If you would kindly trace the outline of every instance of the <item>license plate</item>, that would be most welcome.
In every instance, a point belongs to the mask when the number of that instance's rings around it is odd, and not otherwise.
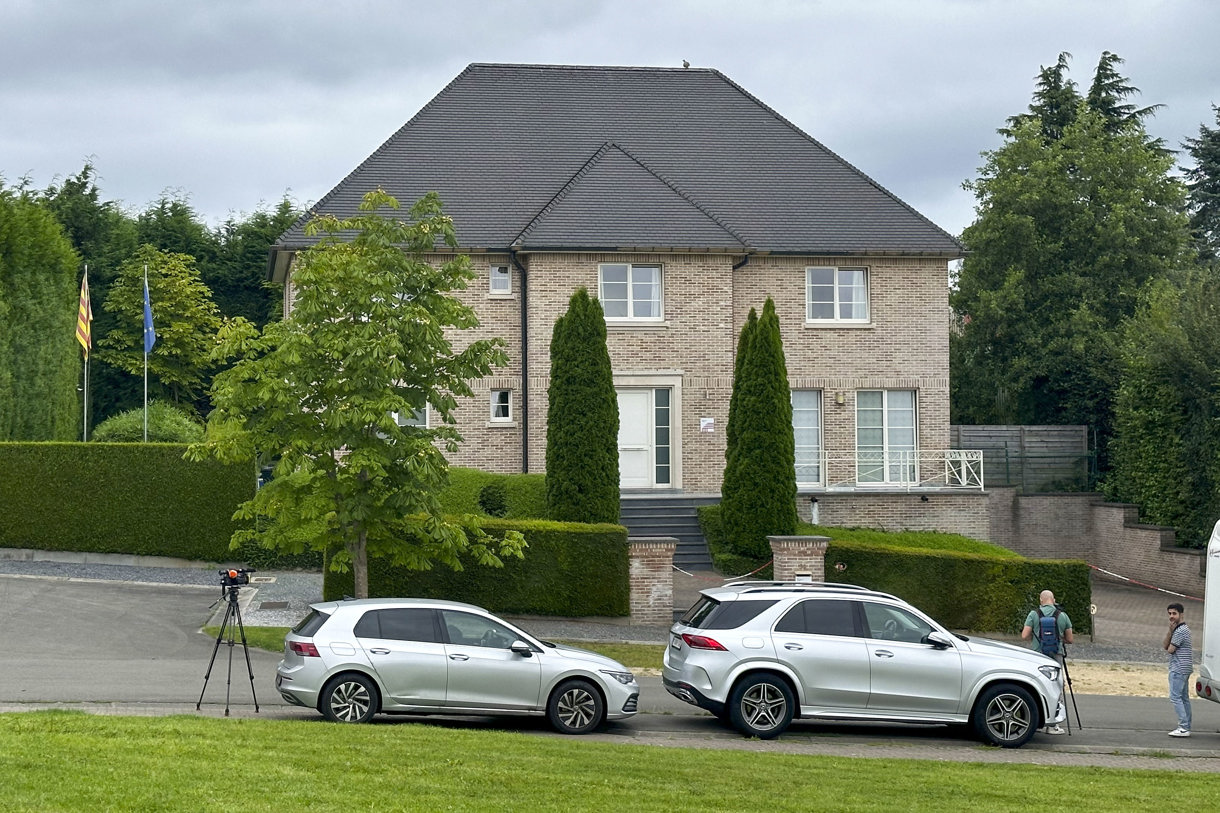
[[[676,636],[672,636],[671,643],[671,648],[676,650],[680,650],[682,641],[680,637]]]

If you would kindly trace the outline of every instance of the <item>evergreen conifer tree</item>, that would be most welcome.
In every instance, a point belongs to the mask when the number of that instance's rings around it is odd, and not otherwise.
[[[618,407],[606,337],[604,314],[601,304],[582,287],[572,295],[567,312],[556,321],[550,346],[551,364],[548,405],[546,465],[546,494],[549,518],[564,521],[617,523],[619,518]]]
[[[733,397],[737,407],[729,419],[734,440],[727,457],[722,490],[722,520],[726,542],[730,549],[742,555],[763,559],[769,555],[767,535],[793,535],[797,522],[796,507],[795,454],[791,398],[778,320],[773,300],[768,297],[761,316],[753,326],[748,320],[739,340],[739,348],[744,347],[744,356],[736,359]]]

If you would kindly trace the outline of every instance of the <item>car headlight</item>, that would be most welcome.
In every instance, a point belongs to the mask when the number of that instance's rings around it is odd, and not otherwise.
[[[1038,666],[1038,670],[1048,679],[1052,681],[1058,681],[1061,669],[1057,666],[1047,665]]]
[[[635,681],[634,676],[631,672],[608,670],[604,669],[600,672],[613,678],[623,685],[628,685]]]

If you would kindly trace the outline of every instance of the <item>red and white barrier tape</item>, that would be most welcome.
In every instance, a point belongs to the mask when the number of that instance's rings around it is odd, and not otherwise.
[[[1091,569],[1128,583],[1167,594],[1196,601],[1203,602],[1205,599],[1165,589],[1141,582],[1101,568],[1091,564],[1087,565]]]
[[[758,568],[740,576],[711,578],[705,576],[701,576],[684,570],[676,565],[670,565],[674,570],[690,577],[710,582],[725,583],[743,579],[754,574],[771,565],[774,560],[770,560]]]

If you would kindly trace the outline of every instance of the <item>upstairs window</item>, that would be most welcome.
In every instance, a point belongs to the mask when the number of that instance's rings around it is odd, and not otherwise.
[[[492,295],[509,295],[512,291],[512,280],[510,270],[508,266],[491,266],[489,270],[489,293]]]
[[[607,320],[661,321],[663,312],[662,283],[662,269],[660,265],[602,264],[599,268],[599,297]]]
[[[814,323],[866,323],[870,320],[868,287],[868,269],[861,267],[810,267],[806,269],[807,281],[807,321]]]

